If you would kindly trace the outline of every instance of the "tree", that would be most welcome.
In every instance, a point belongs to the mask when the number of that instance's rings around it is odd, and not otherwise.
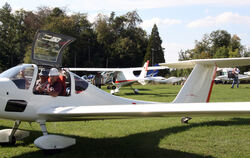
[[[246,48],[242,46],[240,42],[240,38],[236,35],[231,36],[226,30],[218,30],[211,32],[209,35],[205,33],[201,41],[195,41],[195,45],[194,49],[187,50],[183,51],[181,50],[179,53],[179,60],[199,59],[216,58],[226,58],[230,57],[230,58],[234,57],[249,56],[250,53],[247,53]],[[242,67],[241,70],[243,70]]]
[[[190,59],[217,58],[237,57],[243,56],[244,54],[244,48],[241,44],[240,42],[240,38],[236,35],[231,36],[227,31],[223,30],[218,30],[211,32],[209,35],[205,34],[202,39],[201,41],[195,41],[195,48],[190,51],[189,49],[189,55]]]
[[[179,61],[189,60],[190,58],[190,54],[192,53],[191,50],[185,50],[184,52],[182,49],[179,53]]]
[[[132,11],[134,12],[129,12],[124,15],[119,16],[115,16],[115,14],[113,11],[109,17],[99,14],[97,21],[95,23],[95,30],[97,35],[97,39],[98,43],[102,46],[103,54],[105,58],[105,63],[106,67],[118,67],[137,66],[141,66],[146,50],[147,39],[146,32],[139,27],[138,28],[138,24],[142,21],[136,12],[137,11]]]
[[[4,69],[14,66],[22,62],[23,62],[23,58],[25,53],[25,49],[28,44],[30,41],[27,36],[27,29],[25,25],[24,20],[26,16],[26,12],[23,10],[16,11],[15,13],[11,13],[12,9],[8,3],[6,3],[0,10],[0,32],[1,30],[0,39],[0,43],[1,61]]]
[[[158,29],[155,23],[152,29],[151,34],[152,35],[150,35],[148,44],[146,53],[144,59],[144,61],[148,60],[152,61],[150,63],[150,65],[155,65],[157,63],[161,63],[165,62],[163,50],[162,45],[161,47],[162,41],[159,35]]]
[[[90,67],[94,66],[103,67],[118,67],[141,66],[145,55],[148,43],[148,37],[145,31],[139,25],[142,21],[136,11],[129,12],[117,17],[113,11],[109,17],[100,14],[97,19],[93,24],[88,21],[87,14],[79,13],[67,15],[65,9],[57,8],[41,7],[36,11],[31,11],[19,10],[13,13],[9,4],[6,3],[0,10],[0,56],[0,66],[3,70],[16,65],[22,62],[30,63],[32,41],[37,30],[48,30],[56,33],[68,35],[76,38],[76,41],[68,46],[64,52],[62,64],[66,67],[70,67],[74,66],[81,67]],[[158,56],[154,56],[155,60],[158,61]],[[160,49],[155,46],[155,50]],[[160,43],[161,45],[161,41],[159,37]]]
[[[104,57],[105,67],[109,67],[109,59],[111,52],[111,46],[113,42],[115,39],[115,33],[116,32],[112,31],[111,25],[114,19],[114,12],[112,12],[110,18],[106,17],[108,16],[104,16],[100,14],[99,14],[95,23],[95,29],[97,36],[97,40],[99,44],[103,47],[103,53],[102,53]]]
[[[229,48],[224,46],[222,47],[220,47],[216,49],[216,54],[215,52],[214,58],[225,58],[229,57]]]

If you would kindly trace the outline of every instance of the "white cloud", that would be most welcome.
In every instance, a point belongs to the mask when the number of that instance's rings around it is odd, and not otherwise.
[[[145,19],[141,25],[142,28],[152,28],[155,23],[157,26],[165,25],[169,26],[170,25],[180,24],[182,22],[179,20],[175,19],[171,19],[167,18],[165,19],[155,18],[151,18],[153,19],[146,20]]]
[[[98,11],[102,10],[109,11],[115,11],[128,10],[141,9],[164,8],[168,7],[185,6],[203,5],[224,6],[222,7],[229,6],[248,6],[250,5],[250,1],[248,0],[193,0],[114,0],[90,0],[92,1],[86,0],[74,0],[70,1],[66,0],[35,0],[37,1],[31,0],[25,0],[25,2],[18,0],[9,0],[8,3],[9,3],[15,8],[23,8],[26,10],[36,10],[36,7],[41,6],[45,6],[56,7],[54,6],[63,7],[67,7],[71,10],[78,11]],[[2,6],[5,2],[6,1],[0,1],[0,5]]]
[[[205,13],[208,14],[209,13],[209,9],[205,9]]]
[[[248,16],[242,16],[236,13],[229,12],[225,12],[215,17],[208,16],[202,19],[199,19],[191,22],[186,26],[191,28],[202,27],[206,27],[222,25],[229,24],[240,24],[245,25],[250,27],[250,17]]]
[[[232,0],[182,0],[133,0],[101,0],[103,1],[97,0],[91,0],[93,1],[85,0],[77,0],[80,3],[77,3],[76,2],[71,4],[72,7],[77,8],[81,7],[87,10],[98,10],[96,11],[103,10],[107,10],[111,11],[124,10],[143,9],[162,8],[169,7],[184,6],[205,5],[209,5],[224,6],[222,7],[229,6],[243,6],[250,5],[250,1],[248,0],[236,0],[238,1]],[[83,4],[81,5],[78,4],[81,3],[79,4]]]

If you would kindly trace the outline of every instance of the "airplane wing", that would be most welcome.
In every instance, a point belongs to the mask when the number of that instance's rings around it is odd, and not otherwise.
[[[239,80],[250,80],[250,76],[249,75],[245,75],[239,74],[238,78],[239,76]]]
[[[244,114],[249,116],[250,112],[250,105],[249,107],[250,102],[232,103],[173,103],[165,104],[167,103],[151,104],[146,104],[112,105],[102,105],[80,106],[73,106],[61,107],[59,106],[55,107],[43,108],[38,111],[38,113],[41,117],[46,118],[47,121],[54,120],[62,120],[66,118],[68,119],[73,118],[82,120],[87,119],[102,119],[121,118],[147,116],[190,116],[211,115],[231,115],[235,116],[240,115],[244,115]]]
[[[67,68],[71,71],[87,71],[96,72],[100,72],[98,71],[105,72],[103,71],[108,72],[121,71],[121,67],[120,69],[118,68]]]
[[[249,65],[249,63],[250,57],[245,57],[243,58],[226,58],[208,59],[202,59],[192,60],[182,61],[171,63],[160,63],[161,66],[166,66],[170,68],[192,68],[197,64],[201,64],[210,66],[215,65],[218,67],[227,67],[238,66],[242,66]]]
[[[141,71],[142,69],[142,67],[135,67],[131,68],[67,68],[71,71],[84,71],[99,72],[97,71],[104,72],[111,71],[113,72],[127,70],[137,71]],[[148,70],[157,70],[168,69],[168,67],[160,66],[155,66],[153,67],[148,67]]]

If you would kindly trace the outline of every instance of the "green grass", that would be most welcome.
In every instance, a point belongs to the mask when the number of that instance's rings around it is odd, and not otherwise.
[[[135,99],[141,100],[145,100],[163,102],[170,102],[174,100],[174,99],[178,93],[182,86],[180,85],[159,84],[155,84],[157,85],[146,85],[144,86],[140,85],[136,85],[132,87],[135,88],[139,89],[140,93],[141,94],[135,95],[133,92],[130,87],[122,87],[119,94],[116,95],[120,96]],[[250,84],[240,84],[240,88],[234,88],[232,89],[230,84],[226,84],[222,85],[223,84],[219,84],[213,86],[212,94],[210,100],[210,102],[233,102],[246,101],[250,101]],[[106,90],[104,86],[103,89],[104,90],[108,92],[110,90]]]
[[[15,146],[0,146],[0,157],[32,158],[47,157],[63,157],[67,158],[80,157],[98,157],[117,158],[124,157],[128,158],[135,157],[165,157],[175,158],[194,157],[209,157],[236,158],[234,157],[246,158],[250,157],[250,117],[240,117],[235,118],[229,117],[214,117],[195,117],[187,124],[180,124],[180,117],[153,118],[118,120],[91,121],[65,122],[47,123],[47,127],[50,133],[58,134],[76,138],[77,144],[65,150],[55,153],[45,153],[34,146],[33,141],[38,137],[42,135],[39,125],[36,123],[29,124],[24,122],[19,126],[22,129],[31,131],[31,135],[22,141],[18,141]],[[134,87],[140,90],[140,95],[134,95],[129,87],[122,88],[119,95],[135,99],[155,101],[166,102],[171,102],[177,94],[181,86],[163,85],[149,85],[145,86],[135,85]],[[213,91],[211,98],[212,102],[225,101],[250,101],[250,84],[242,84],[239,89],[231,89],[229,85],[215,85]],[[13,121],[4,120],[0,120],[0,129],[8,128],[12,127]]]

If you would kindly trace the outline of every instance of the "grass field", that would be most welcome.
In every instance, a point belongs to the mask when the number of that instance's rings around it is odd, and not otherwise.
[[[212,117],[195,117],[187,124],[181,124],[179,117],[152,118],[119,120],[65,122],[47,123],[47,128],[50,133],[59,134],[76,138],[77,144],[65,150],[55,153],[45,153],[34,146],[33,141],[38,137],[42,135],[39,125],[36,123],[23,123],[19,126],[22,129],[31,131],[31,135],[22,141],[18,141],[15,146],[0,146],[0,157],[30,158],[49,157],[63,157],[67,158],[80,157],[90,157],[117,158],[124,157],[128,158],[135,157],[165,157],[175,158],[194,157],[199,157],[250,158],[250,117]],[[165,102],[171,102],[177,94],[181,86],[163,85],[149,85],[145,86],[135,85],[134,87],[140,90],[140,95],[134,95],[128,86],[121,89],[120,96],[136,99]],[[250,84],[242,84],[239,89],[231,89],[229,85],[215,85],[213,91],[211,98],[211,102],[219,102],[226,101],[230,102],[241,101],[250,101]],[[12,127],[13,121],[4,120],[0,120],[0,129],[8,128]]]

